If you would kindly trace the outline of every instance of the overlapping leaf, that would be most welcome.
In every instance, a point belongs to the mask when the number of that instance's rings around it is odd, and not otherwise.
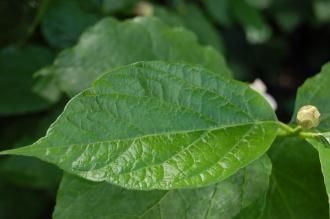
[[[310,104],[317,107],[321,113],[321,120],[320,124],[317,128],[321,136],[319,137],[308,139],[307,140],[318,150],[325,184],[328,191],[328,196],[330,201],[330,172],[329,168],[330,162],[330,151],[329,147],[330,143],[330,137],[329,133],[330,129],[330,94],[329,90],[330,80],[330,63],[323,66],[321,72],[317,75],[312,78],[308,79],[298,91],[295,111],[295,115],[301,106]]]
[[[184,64],[157,62],[143,62],[115,69],[96,80],[92,88],[86,90],[71,100],[62,114],[50,128],[46,136],[30,146],[2,153],[35,156],[55,164],[69,172],[94,181],[107,181],[127,188],[144,189],[166,189],[202,186],[221,181],[247,165],[265,153],[275,137],[277,128],[275,114],[264,98],[245,85],[214,73],[202,68]]]
[[[269,152],[269,154],[273,165],[266,210],[263,219],[288,218],[294,218],[315,219],[313,218],[324,219],[329,218],[326,193],[317,152],[306,142],[297,138],[276,139]]]
[[[88,87],[101,73],[114,67],[133,63],[138,61],[159,60],[184,61],[195,64],[199,64],[216,72],[220,72],[224,75],[230,75],[228,70],[221,55],[213,49],[209,47],[202,47],[197,42],[196,36],[190,32],[180,28],[172,28],[167,26],[157,19],[150,17],[146,17],[120,22],[111,18],[105,18],[83,34],[78,44],[71,49],[66,50],[59,55],[52,66],[52,70],[55,74],[59,85],[63,91],[67,92],[69,95],[73,95]]]
[[[262,214],[269,181],[269,176],[271,172],[271,164],[268,157],[264,156],[251,164],[226,180],[222,182],[208,187],[197,189],[191,189],[164,191],[138,191],[126,190],[116,186],[106,183],[98,183],[87,181],[83,179],[69,175],[65,175],[59,190],[57,198],[57,204],[53,215],[55,219],[96,218],[131,218],[129,219],[139,218],[144,219],[149,218],[156,219],[160,218],[167,219],[176,219],[187,218],[204,219],[233,218],[256,219]]]

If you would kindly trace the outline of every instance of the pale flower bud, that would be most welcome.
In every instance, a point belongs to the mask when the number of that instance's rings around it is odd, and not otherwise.
[[[152,16],[154,13],[154,9],[151,3],[150,3],[146,1],[140,1],[135,7],[134,12],[136,15],[141,16]]]
[[[300,108],[297,114],[297,123],[303,127],[309,129],[314,128],[318,126],[320,122],[320,118],[321,114],[320,113],[316,107],[311,105],[307,105]]]

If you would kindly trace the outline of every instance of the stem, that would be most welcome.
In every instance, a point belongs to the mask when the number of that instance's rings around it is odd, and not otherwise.
[[[35,17],[32,23],[28,28],[27,33],[27,38],[30,38],[34,33],[38,25],[39,25],[47,10],[50,2],[52,0],[43,0],[41,3],[41,5],[39,7]]]
[[[285,124],[281,122],[278,123],[280,130],[278,135],[281,136],[288,136],[295,135],[300,132],[302,128],[301,126],[296,126],[298,127],[293,128],[288,125]]]
[[[321,136],[321,134],[319,133],[305,132],[300,132],[299,135],[303,138],[313,138]]]

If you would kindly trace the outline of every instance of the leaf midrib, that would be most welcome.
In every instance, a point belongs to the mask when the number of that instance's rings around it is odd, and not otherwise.
[[[148,134],[141,136],[127,138],[123,138],[114,140],[102,141],[98,141],[86,143],[75,143],[66,145],[58,146],[52,145],[54,146],[48,146],[51,147],[58,148],[67,147],[78,146],[94,144],[98,144],[115,142],[120,141],[132,141],[143,138],[151,137],[155,137],[165,135],[186,134],[192,133],[194,132],[211,131],[215,131],[223,129],[239,127],[240,126],[257,125],[261,125],[267,123],[277,125],[277,121],[274,121],[271,120],[267,121],[259,121],[244,123],[236,124],[232,124],[224,126],[215,127],[203,129],[186,130],[182,130],[171,132],[164,132],[158,133]],[[34,146],[36,150],[38,147],[35,147],[42,143],[41,143],[43,139],[45,139],[50,136],[45,136],[40,139],[35,143],[31,145],[26,146],[11,150],[10,151],[15,151],[20,149]],[[9,150],[8,151],[4,151],[0,152],[1,155],[5,152],[9,152]]]

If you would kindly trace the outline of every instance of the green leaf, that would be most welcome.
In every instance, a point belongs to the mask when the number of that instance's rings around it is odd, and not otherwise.
[[[291,122],[295,122],[296,116],[299,108],[305,105],[313,105],[317,107],[321,114],[321,120],[320,125],[316,128],[321,131],[330,131],[330,100],[329,102],[330,96],[329,89],[328,89],[330,82],[330,63],[326,63],[322,68],[321,72],[315,76],[305,81],[305,82],[298,90],[297,97],[295,105],[295,112]]]
[[[205,45],[209,45],[212,46],[220,51],[223,51],[223,41],[220,34],[213,25],[209,21],[206,16],[200,8],[196,4],[190,3],[192,4],[183,4],[180,8],[179,6],[178,10],[184,22],[186,28],[192,31],[197,35],[200,42]]]
[[[313,10],[316,17],[319,22],[321,22],[326,23],[330,21],[330,12],[329,14],[330,8],[330,2],[328,1],[320,0],[316,0],[318,1],[313,1]]]
[[[7,47],[0,51],[0,115],[8,115],[21,114],[43,110],[51,104],[38,95],[32,92],[32,87],[34,82],[33,77],[33,73],[40,68],[48,64],[52,61],[52,53],[45,48],[34,46],[19,46],[13,45]]]
[[[55,219],[59,218],[63,219],[68,218],[72,219],[79,218],[133,218],[174,219],[189,218],[202,219],[235,218],[254,219],[259,218],[263,211],[264,207],[264,203],[268,187],[271,170],[271,164],[268,157],[264,156],[251,164],[226,180],[222,182],[205,188],[163,191],[141,191],[127,190],[104,182],[100,183],[91,182],[80,178],[69,175],[65,175],[61,184],[57,197],[57,202],[53,216]],[[244,213],[248,209],[248,214]]]
[[[204,0],[203,2],[205,5],[208,12],[213,18],[216,22],[224,26],[228,27],[232,25],[232,18],[230,12],[230,4],[229,0]]]
[[[50,45],[59,48],[65,48],[73,45],[78,39],[81,33],[88,27],[94,24],[101,16],[84,11],[80,6],[78,0],[57,0],[51,2],[42,22],[42,32],[45,38]]]
[[[313,77],[307,80],[299,89],[297,95],[297,99],[295,105],[295,111],[293,119],[292,117],[292,122],[295,121],[296,115],[300,107],[307,105],[313,105],[317,107],[321,114],[321,120],[320,124],[317,128],[320,132],[325,131],[325,133],[320,133],[321,136],[317,138],[307,138],[307,141],[315,147],[318,151],[325,183],[328,193],[329,201],[330,199],[330,173],[329,169],[330,159],[330,135],[328,131],[330,130],[330,95],[328,87],[330,83],[330,63],[326,63],[322,68],[320,73]]]
[[[139,0],[119,0],[121,1],[115,0],[101,0],[102,12],[108,14],[112,14],[116,12],[119,12],[127,10],[127,8],[131,8],[135,4],[141,1]]]
[[[120,22],[111,18],[104,19],[85,32],[76,46],[61,53],[54,62],[53,68],[55,72],[58,83],[61,89],[70,95],[74,95],[86,88],[102,73],[114,67],[133,63],[138,61],[159,60],[184,61],[195,64],[199,64],[223,75],[231,75],[225,64],[222,56],[212,48],[199,46],[195,35],[181,28],[172,28],[167,26],[157,19],[150,17],[144,17]]]
[[[204,45],[212,46],[219,51],[224,51],[221,35],[208,19],[201,9],[195,4],[182,4],[178,7],[176,11],[172,11],[165,7],[156,5],[152,5],[153,11],[153,15],[160,19],[163,22],[170,26],[175,27],[184,27],[191,31],[195,33],[197,37],[199,42]]]
[[[58,102],[61,98],[62,97],[62,93],[59,88],[56,81],[55,74],[54,76],[52,67],[46,67],[42,69],[35,73],[36,81],[32,89],[35,93],[37,93],[42,97],[50,102],[54,103]]]
[[[258,9],[263,9],[267,8],[271,5],[273,0],[245,0],[247,3],[253,7],[257,8]]]
[[[306,140],[315,147],[318,151],[321,164],[324,181],[326,187],[329,200],[329,206],[330,204],[330,133],[322,133],[322,135],[324,138],[323,140],[322,137],[315,139],[317,138],[310,138]],[[330,208],[329,210],[329,216],[330,214]]]
[[[324,219],[329,218],[326,193],[323,182],[323,179],[317,153],[307,142],[297,138],[281,138],[276,140],[269,151],[269,155],[272,161],[273,166],[267,205],[265,214],[263,219],[285,218]]]
[[[264,98],[252,90],[246,85],[197,66],[160,62],[142,62],[112,70],[94,82],[93,87],[81,93],[70,101],[63,113],[49,129],[46,136],[31,146],[1,153],[35,156],[57,165],[66,171],[94,181],[107,181],[127,188],[142,189],[167,189],[202,186],[221,181],[258,158],[266,151],[276,136],[277,124],[275,114]]]

